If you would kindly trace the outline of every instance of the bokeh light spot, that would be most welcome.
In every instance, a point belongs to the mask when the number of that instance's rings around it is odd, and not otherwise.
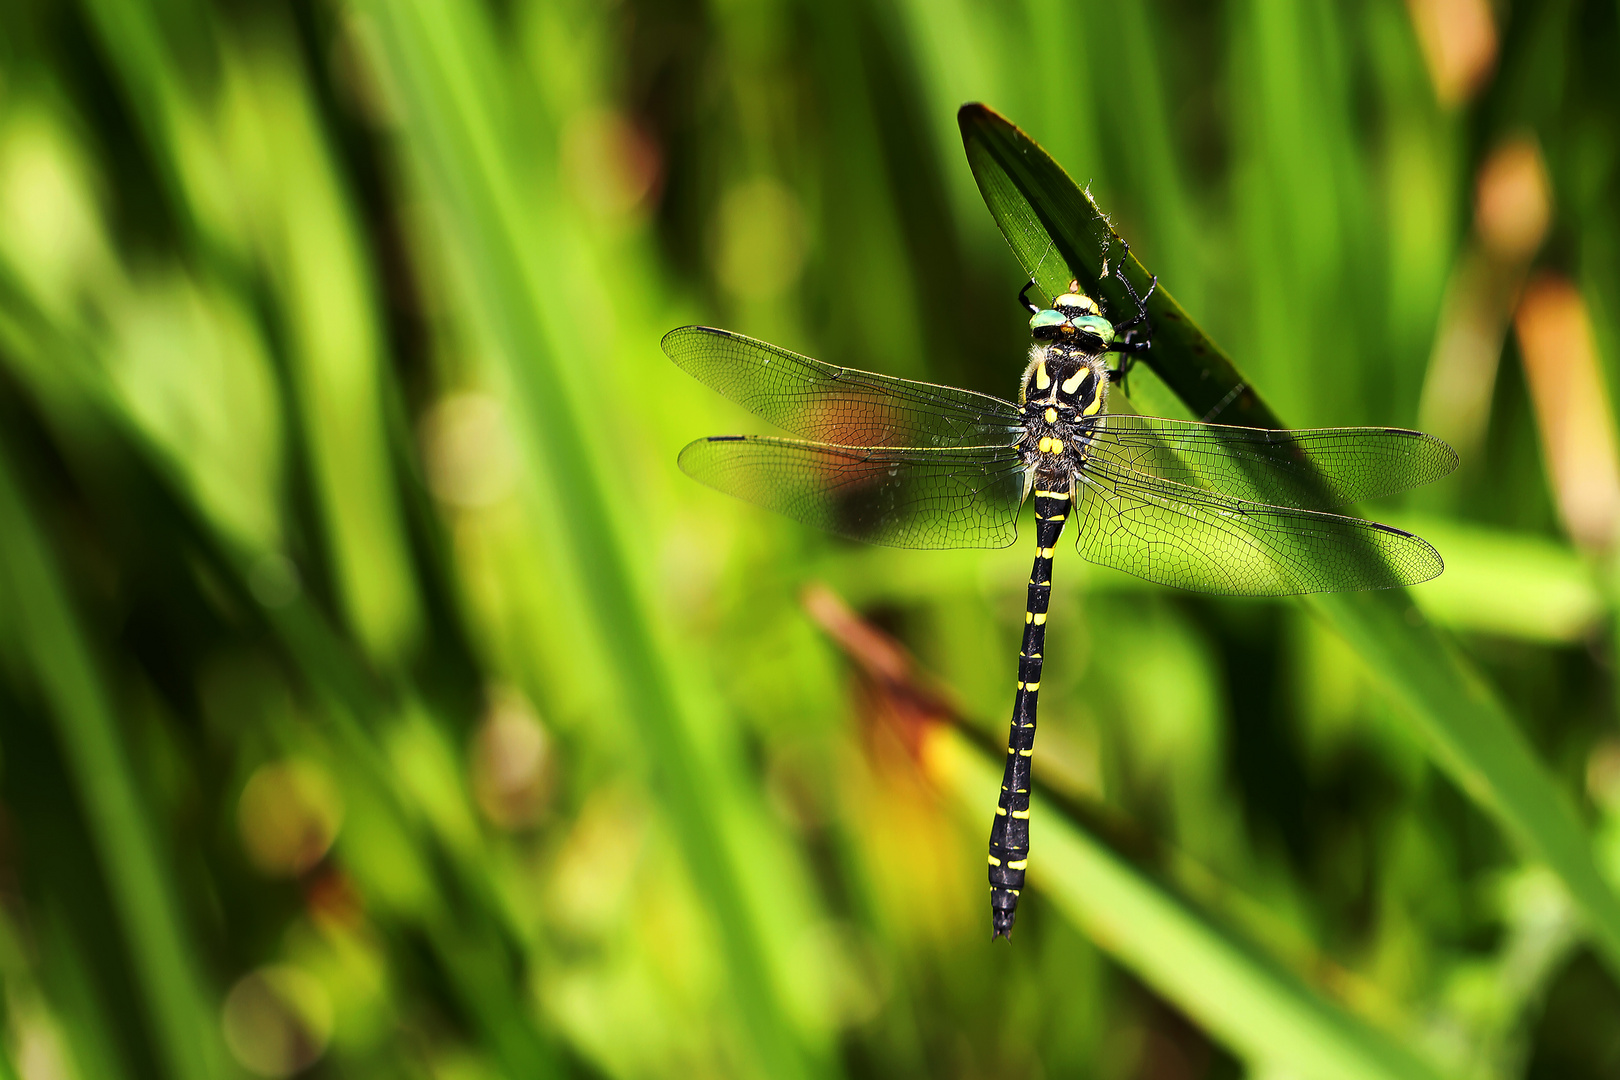
[[[654,200],[662,179],[662,158],[653,140],[620,112],[588,108],[574,115],[566,124],[561,135],[561,166],[563,175],[579,202],[601,217],[623,216]]]
[[[479,808],[492,824],[513,831],[536,823],[543,812],[551,795],[554,758],[549,737],[526,699],[510,689],[494,692],[489,710],[475,732],[470,757],[470,785]]]
[[[64,305],[77,285],[91,284],[106,256],[91,180],[70,139],[45,113],[20,112],[0,134],[0,250],[47,304]]]
[[[1522,136],[1508,140],[1496,148],[1481,166],[1476,181],[1475,216],[1476,228],[1483,242],[1496,257],[1505,261],[1524,261],[1534,254],[1545,236],[1552,213],[1550,184],[1538,145],[1531,137]]]
[[[298,876],[316,865],[331,847],[341,824],[344,809],[336,786],[323,768],[309,761],[293,759],[262,766],[252,774],[244,788],[238,806],[238,825],[245,851],[255,867],[267,875],[282,877]]]
[[[420,438],[427,482],[434,495],[447,504],[462,509],[486,508],[504,499],[513,489],[518,470],[518,452],[501,404],[492,394],[464,392],[447,395],[428,410],[421,423]]]
[[[1408,0],[1408,9],[1438,101],[1449,109],[1470,100],[1483,86],[1494,68],[1498,47],[1498,35],[1489,0]]]
[[[1594,802],[1601,806],[1610,814],[1620,815],[1620,737],[1611,736],[1600,741],[1592,750],[1587,762],[1586,779],[1588,791]]]
[[[797,282],[806,256],[807,231],[802,208],[796,195],[775,179],[760,178],[731,189],[722,200],[716,224],[714,255],[715,272],[724,289],[743,299],[764,300],[783,294]]]
[[[301,592],[301,580],[295,564],[280,552],[268,552],[255,561],[249,570],[247,578],[248,587],[256,599],[267,608],[281,608],[295,601]]]
[[[1547,272],[1528,284],[1515,314],[1515,327],[1530,389],[1553,495],[1566,528],[1576,543],[1589,548],[1606,548],[1613,543],[1620,525],[1620,475],[1612,417],[1584,299],[1570,280]]]
[[[287,1077],[308,1068],[323,1056],[331,1036],[333,1017],[331,999],[324,986],[309,973],[293,965],[277,964],[262,967],[239,980],[227,994],[222,1013],[223,1036],[230,1052],[242,1067],[262,1077]]]

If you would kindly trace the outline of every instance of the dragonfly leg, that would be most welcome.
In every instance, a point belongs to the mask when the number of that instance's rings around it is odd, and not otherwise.
[[[1035,287],[1037,283],[1032,277],[1020,292],[1018,298],[1021,305],[1032,314],[1038,313],[1040,309],[1036,304],[1027,298],[1027,294],[1030,288]]]
[[[1128,393],[1127,377],[1138,356],[1151,348],[1152,328],[1146,302],[1157,289],[1158,281],[1156,274],[1152,276],[1149,287],[1144,294],[1139,295],[1123,270],[1125,260],[1131,251],[1128,242],[1120,237],[1121,252],[1111,271],[1124,287],[1136,309],[1136,316],[1114,327],[1118,336],[1108,350],[1118,353],[1120,357],[1116,368],[1109,373],[1110,382],[1119,385],[1122,391]]]
[[[1126,286],[1138,308],[1137,316],[1115,326],[1116,333],[1126,332],[1127,336],[1138,327],[1146,326],[1150,327],[1149,319],[1145,304],[1147,299],[1156,290],[1157,280],[1156,274],[1152,279],[1148,293],[1138,299],[1127,279],[1121,278],[1122,283]]]
[[[1146,304],[1148,298],[1156,291],[1158,280],[1156,275],[1152,276],[1149,288],[1145,294],[1138,296],[1128,279],[1121,273],[1117,273],[1118,278],[1130,296],[1137,309],[1136,315],[1131,319],[1116,326],[1116,331],[1131,331],[1138,327],[1147,327],[1151,333],[1151,325]]]
[[[1148,322],[1146,303],[1156,290],[1158,282],[1157,276],[1153,275],[1147,292],[1139,296],[1123,271],[1124,263],[1130,252],[1130,244],[1120,236],[1121,253],[1112,270],[1113,276],[1117,277],[1126,290],[1136,308],[1136,314],[1134,318],[1116,327],[1117,330],[1126,330]]]
[[[1116,367],[1107,373],[1111,385],[1117,385],[1123,393],[1129,394],[1127,380],[1129,372],[1141,354],[1147,352],[1151,347],[1151,339],[1117,341],[1107,350],[1118,353],[1119,359]]]
[[[1129,396],[1128,385],[1128,375],[1130,368],[1134,363],[1135,357],[1122,353],[1115,368],[1108,372],[1108,378],[1111,386],[1118,386],[1122,392]]]
[[[1137,316],[1122,325],[1127,327],[1136,325],[1147,321],[1147,312],[1146,303],[1156,290],[1158,282],[1157,275],[1151,276],[1149,289],[1139,297],[1128,279],[1121,271],[1117,275],[1130,296],[1137,309]]]

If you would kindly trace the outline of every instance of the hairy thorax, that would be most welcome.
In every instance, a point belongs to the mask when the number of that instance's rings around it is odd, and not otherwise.
[[[1025,431],[1019,443],[1030,484],[1043,490],[1070,491],[1074,474],[1083,463],[1092,430],[1104,409],[1109,382],[1103,354],[1088,353],[1058,344],[1037,344],[1031,349],[1030,362],[1024,376],[1021,395],[1025,416]]]

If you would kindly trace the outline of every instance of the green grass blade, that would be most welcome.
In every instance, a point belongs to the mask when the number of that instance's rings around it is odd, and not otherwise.
[[[442,865],[456,873],[454,890],[464,901],[453,909],[427,884],[415,889],[409,903],[398,903],[402,890],[389,886],[407,878],[416,887],[427,875],[420,869],[440,855],[394,787],[395,771],[373,737],[397,718],[398,705],[365,662],[362,648],[332,625],[306,593],[262,613],[281,652],[306,683],[326,698],[326,718],[339,745],[352,818],[363,808],[383,825],[368,835],[369,845],[342,843],[347,866],[382,911],[424,934],[462,1012],[481,1030],[505,1073],[535,1078],[556,1075],[561,1069],[546,1034],[526,1010],[526,996],[514,974],[522,959],[505,951],[515,935],[503,922],[482,867],[470,866],[463,853],[451,853]],[[54,324],[23,297],[0,264],[0,350],[62,441],[76,440],[130,466],[123,479],[143,504],[146,528],[197,557],[242,611],[261,613],[248,582],[261,554],[211,517],[172,459],[122,410],[98,373],[93,347]],[[397,849],[376,845],[378,831],[397,841]]]
[[[1437,762],[1532,855],[1549,865],[1583,911],[1593,938],[1613,970],[1620,971],[1620,902],[1601,876],[1593,857],[1591,841],[1569,801],[1538,761],[1504,705],[1462,655],[1428,626],[1403,590],[1318,596],[1308,601],[1360,654],[1424,735]],[[1048,293],[1071,275],[1116,311],[1128,310],[1129,300],[1116,279],[1102,277],[1102,260],[1112,231],[1105,216],[1044,151],[1003,117],[980,105],[966,105],[958,114],[968,159],[992,213],[1024,266]],[[1149,305],[1155,332],[1147,362],[1197,417],[1216,415],[1224,423],[1285,427],[1233,365],[1161,286]],[[1128,271],[1133,280],[1148,277],[1133,257]]]
[[[551,333],[541,314],[548,306],[547,254],[531,243],[537,231],[524,200],[520,170],[498,131],[501,111],[486,77],[501,66],[480,9],[430,0],[360,5],[375,20],[382,56],[406,106],[405,138],[428,189],[445,206],[461,244],[486,324],[508,357],[540,468],[562,513],[572,572],[590,597],[591,629],[612,658],[621,699],[659,771],[657,788],[696,887],[713,915],[737,1011],[764,1073],[778,1078],[812,1074],[811,1058],[793,1031],[768,976],[764,949],[742,892],[738,869],[715,841],[721,834],[720,811],[664,658],[648,622],[594,470],[582,421],[573,411]]]
[[[1121,963],[1255,1066],[1313,1080],[1435,1080],[1442,1075],[1434,1066],[1325,997],[1210,922],[1169,891],[1146,876],[1050,805],[1037,798],[1031,815],[1038,857],[1030,862],[1031,880],[1047,898]],[[924,754],[934,778],[954,795],[967,821],[982,820],[986,796],[999,783],[996,765],[953,730],[941,728],[925,746]]]
[[[226,1064],[211,1005],[206,1001],[167,876],[173,872],[163,865],[111,704],[48,546],[4,457],[0,456],[0,593],[4,600],[7,648],[20,653],[55,724],[57,738],[75,783],[131,958],[135,981],[147,1005],[153,1040],[168,1075],[185,1080],[203,1080],[233,1073]]]
[[[1571,645],[1585,641],[1598,629],[1607,609],[1605,596],[1592,566],[1570,546],[1539,535],[1462,524],[1436,516],[1411,517],[1402,515],[1390,523],[1420,534],[1446,553],[1446,573],[1413,594],[1424,614],[1440,626],[1546,644]]]

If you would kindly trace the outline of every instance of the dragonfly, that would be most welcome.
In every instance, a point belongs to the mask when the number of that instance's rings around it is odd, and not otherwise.
[[[1021,505],[1033,496],[1035,543],[1003,778],[989,843],[992,938],[1010,937],[1028,864],[1031,770],[1054,559],[1060,535],[1072,524],[1080,557],[1163,585],[1226,596],[1272,596],[1392,588],[1430,580],[1444,569],[1439,552],[1413,533],[1343,513],[1350,504],[1423,485],[1451,473],[1458,456],[1445,442],[1419,431],[1390,427],[1259,429],[1107,411],[1108,392],[1153,345],[1147,305],[1157,280],[1140,297],[1121,274],[1137,312],[1116,326],[1075,282],[1043,308],[1020,292],[1032,337],[1017,403],[971,391],[837,366],[723,329],[691,325],[668,332],[661,346],[675,364],[716,391],[795,437],[724,435],[697,439],[679,452],[678,465],[689,476],[715,489],[851,540],[906,548],[1005,547],[1016,541]]]

